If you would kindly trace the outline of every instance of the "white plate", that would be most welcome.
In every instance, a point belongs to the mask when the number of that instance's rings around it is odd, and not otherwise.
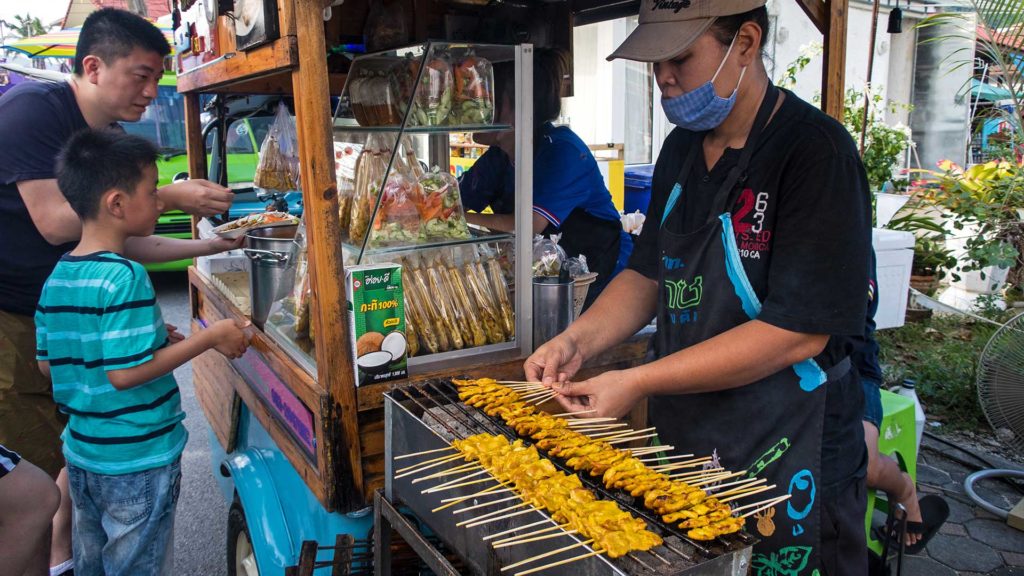
[[[224,229],[229,226],[234,225],[236,221],[230,222],[217,227],[212,230],[215,234],[223,238],[234,239],[242,236],[255,229],[271,227],[286,226],[291,226],[299,223],[299,219],[289,215],[290,220],[278,221],[267,223],[260,223],[256,222],[236,228]]]

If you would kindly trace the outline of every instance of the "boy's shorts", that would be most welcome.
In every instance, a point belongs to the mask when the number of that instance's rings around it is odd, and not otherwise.
[[[64,464],[60,437],[66,424],[66,417],[59,412],[53,399],[51,382],[39,371],[35,353],[36,344],[34,318],[0,311],[0,443],[13,450],[55,478]]]
[[[72,540],[76,574],[116,576],[156,576],[173,574],[173,532],[175,511],[180,491],[181,474],[180,457],[169,465],[124,475],[107,475],[90,472],[68,464],[69,487],[73,505],[72,518]]]
[[[21,460],[20,456],[16,452],[10,451],[0,444],[0,480],[8,473],[14,470],[14,469]]]
[[[863,420],[872,423],[876,429],[880,429],[880,425],[883,417],[883,410],[880,393],[880,383],[861,378],[864,394],[864,411]]]

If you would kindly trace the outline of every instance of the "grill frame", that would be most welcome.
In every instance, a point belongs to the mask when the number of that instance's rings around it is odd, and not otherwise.
[[[456,527],[455,523],[465,518],[451,514],[451,509],[431,514],[442,498],[471,495],[490,486],[486,484],[476,484],[433,494],[420,494],[424,486],[411,484],[412,477],[394,478],[394,456],[447,447],[451,439],[484,432],[503,435],[510,439],[518,438],[515,432],[500,420],[461,403],[453,384],[446,380],[430,380],[398,387],[384,394],[385,424],[385,489],[382,497],[392,506],[404,506],[425,524],[477,574],[498,574],[502,566],[583,540],[577,534],[495,550],[483,540],[483,536],[544,519],[553,524],[546,512],[538,511],[471,528]],[[568,468],[557,458],[545,456],[564,472],[579,476],[586,486],[604,499],[613,499],[624,509],[644,520],[668,540],[669,546],[658,547],[655,554],[636,552],[616,560],[596,556],[551,569],[544,573],[578,576],[614,574],[631,575],[726,575],[747,573],[755,539],[745,533],[704,544],[691,541],[673,527],[665,525],[656,515],[635,503],[629,495],[607,489],[596,479]],[[591,551],[591,547],[583,546],[543,560],[552,561]],[[523,566],[524,570],[544,563],[538,561]],[[479,499],[467,500],[466,505],[480,503]],[[493,509],[484,508],[478,513],[483,514]]]

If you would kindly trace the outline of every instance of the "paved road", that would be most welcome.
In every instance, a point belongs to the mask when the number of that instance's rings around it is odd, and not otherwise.
[[[182,457],[183,471],[183,482],[177,511],[175,531],[175,573],[179,576],[222,576],[226,574],[225,548],[227,507],[212,475],[207,425],[194,391],[191,366],[187,365],[174,372],[181,391],[182,404],[187,416],[185,424],[190,436]],[[165,321],[178,327],[183,333],[188,334],[189,312],[187,279],[184,273],[161,273],[152,275]]]

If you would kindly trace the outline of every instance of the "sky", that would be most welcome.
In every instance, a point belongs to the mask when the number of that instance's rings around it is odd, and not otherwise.
[[[45,26],[64,17],[70,0],[0,0],[0,18],[13,24],[15,21],[14,16],[28,14],[39,18]]]

